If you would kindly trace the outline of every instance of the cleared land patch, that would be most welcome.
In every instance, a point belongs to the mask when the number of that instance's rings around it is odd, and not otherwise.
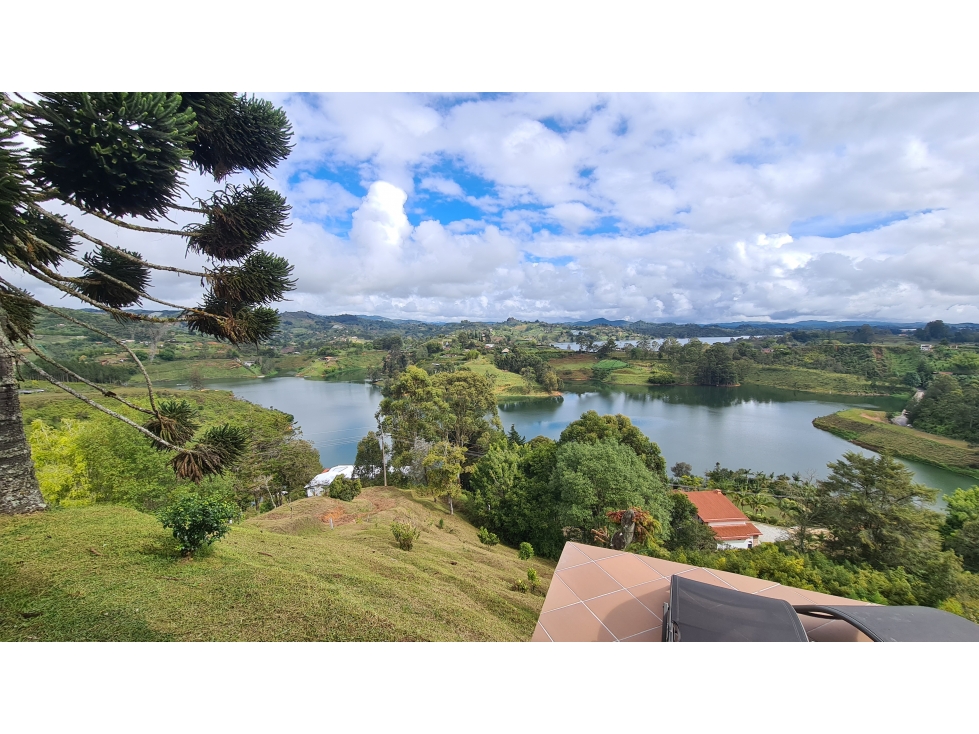
[[[863,409],[849,409],[813,420],[813,425],[865,448],[875,451],[889,451],[896,456],[937,466],[979,478],[979,449],[972,448],[965,442],[933,435],[907,427],[898,426],[887,422],[885,413]]]

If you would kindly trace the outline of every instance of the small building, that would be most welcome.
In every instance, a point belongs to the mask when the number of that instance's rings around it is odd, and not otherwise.
[[[919,348],[921,352],[928,352],[932,351],[933,347],[931,344],[921,344]]]
[[[314,477],[305,487],[308,497],[322,495],[326,489],[337,476],[343,476],[348,479],[352,479],[354,469],[354,465],[339,465],[334,467],[324,469],[324,471]]]
[[[718,541],[718,549],[739,548],[751,548],[758,545],[761,531],[749,521],[748,517],[740,510],[718,489],[703,491],[689,491],[684,493],[697,509],[698,518],[714,530]]]

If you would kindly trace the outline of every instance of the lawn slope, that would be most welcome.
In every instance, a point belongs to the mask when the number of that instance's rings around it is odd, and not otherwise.
[[[369,488],[352,503],[314,497],[240,523],[208,553],[191,561],[178,559],[170,536],[152,516],[122,507],[105,505],[49,511],[29,516],[0,518],[0,640],[528,640],[543,602],[542,591],[535,594],[515,592],[509,586],[533,566],[547,589],[554,564],[536,559],[521,562],[512,548],[480,545],[473,527],[437,504],[398,489]],[[423,531],[412,552],[397,548],[388,527],[395,517],[412,517]]]
[[[836,435],[864,448],[879,452],[884,450],[889,451],[896,456],[937,466],[974,477],[979,477],[979,449],[971,448],[966,442],[933,435],[907,427],[898,426],[887,422],[885,412],[863,409],[849,409],[813,420],[813,425]]]

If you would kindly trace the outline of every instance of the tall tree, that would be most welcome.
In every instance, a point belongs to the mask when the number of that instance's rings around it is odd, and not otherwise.
[[[664,485],[667,483],[666,464],[658,445],[647,437],[624,415],[600,415],[595,411],[587,411],[577,420],[570,423],[560,435],[560,444],[575,442],[594,444],[604,439],[611,439],[628,447],[636,454],[649,470],[653,472]]]
[[[940,514],[921,506],[934,501],[938,491],[913,482],[913,473],[890,456],[867,457],[848,451],[842,460],[829,464],[831,475],[819,485],[822,491],[821,510],[816,517],[831,534],[825,545],[831,555],[856,563],[867,563],[878,569],[904,567],[913,572],[920,567],[921,554],[935,552],[940,546],[939,528]]]
[[[195,168],[219,184],[229,175],[246,170],[256,177],[271,170],[290,153],[291,128],[283,111],[263,100],[227,93],[42,93],[31,99],[0,96],[0,260],[45,285],[112,315],[122,323],[185,324],[189,330],[236,344],[261,342],[272,336],[278,325],[278,313],[268,306],[294,287],[288,261],[258,249],[262,243],[286,230],[289,209],[283,197],[256,178],[245,184],[225,184],[205,199],[181,203],[185,173]],[[15,364],[141,432],[159,449],[175,452],[172,464],[179,476],[197,481],[224,470],[240,456],[245,444],[244,431],[228,425],[211,428],[198,436],[192,418],[170,403],[158,403],[143,364],[124,341],[44,303],[0,276],[0,513],[27,512],[44,507],[22,427],[15,378]],[[146,382],[147,404],[137,405],[67,368],[33,344],[35,310],[43,309],[116,343],[128,353]],[[207,256],[209,264],[198,271],[149,261],[140,254],[99,238],[70,222],[58,211],[95,217],[116,227],[176,238],[189,250]],[[175,304],[151,295],[151,274],[163,271],[198,277],[207,290],[197,306]],[[99,403],[58,378],[62,375],[86,384],[104,398]],[[114,400],[144,415],[142,424],[124,417],[107,406]],[[147,300],[174,315],[152,315],[126,310]],[[156,226],[157,220],[190,215],[194,220],[181,229]],[[82,269],[80,276],[66,273],[72,265]]]
[[[737,373],[729,350],[723,344],[715,343],[705,350],[700,356],[697,363],[696,378],[698,384],[711,386],[732,385],[737,383]]]

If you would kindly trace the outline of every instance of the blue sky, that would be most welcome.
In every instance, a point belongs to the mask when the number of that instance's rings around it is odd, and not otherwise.
[[[621,318],[666,321],[764,320],[788,312],[799,318],[979,321],[978,139],[971,123],[979,109],[976,95],[895,95],[579,94],[475,95],[342,94],[272,96],[288,112],[297,132],[295,152],[274,177],[294,207],[295,224],[281,250],[306,263],[296,303],[319,313],[346,311],[418,318]]]
[[[600,317],[689,323],[779,318],[979,321],[979,134],[979,97],[973,94],[769,94],[570,94],[419,95],[399,94],[265,95],[285,109],[295,130],[293,153],[268,177],[293,206],[291,230],[267,246],[295,263],[298,289],[281,308],[444,320],[525,318],[557,320]],[[180,303],[193,300],[200,283],[161,275],[161,296]],[[190,195],[203,195],[214,183],[190,176]],[[163,255],[165,243],[139,242],[148,256]],[[112,233],[122,246],[132,234]]]

